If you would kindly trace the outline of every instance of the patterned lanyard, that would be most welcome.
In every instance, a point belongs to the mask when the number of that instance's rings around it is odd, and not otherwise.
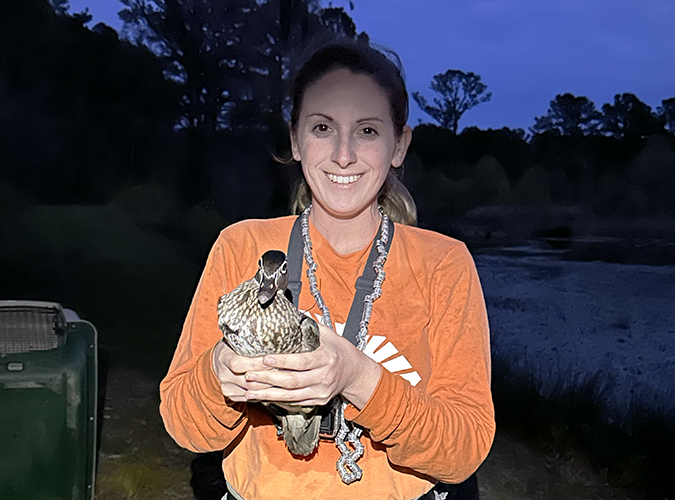
[[[357,279],[355,296],[345,325],[344,336],[362,351],[365,350],[368,327],[372,311],[372,303],[382,294],[382,287],[385,277],[384,267],[393,236],[393,225],[389,223],[388,216],[380,209],[382,220],[378,237],[373,244],[363,274]],[[294,304],[298,306],[301,287],[300,279],[303,253],[308,266],[307,273],[311,292],[322,314],[322,323],[330,327],[332,323],[329,311],[318,288],[315,272],[317,265],[312,256],[312,245],[309,235],[309,215],[311,208],[311,203],[296,221],[292,231],[287,254],[289,265],[289,283],[288,288],[292,293]],[[362,457],[364,449],[360,439],[363,430],[353,424],[351,431],[344,417],[344,410],[348,403],[341,397],[337,405],[339,430],[335,439],[337,448],[342,453],[337,463],[337,468],[343,482],[349,484],[362,478],[362,469],[355,463]],[[345,438],[352,446],[355,451],[350,451],[345,442]]]

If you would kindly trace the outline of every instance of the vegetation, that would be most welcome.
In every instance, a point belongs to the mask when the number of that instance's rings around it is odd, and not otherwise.
[[[457,217],[476,207],[497,204],[545,208],[554,205],[576,205],[598,215],[646,216],[660,214],[675,215],[675,204],[670,194],[675,188],[675,138],[666,132],[642,137],[631,135],[619,139],[611,136],[562,135],[553,131],[535,135],[527,142],[518,132],[508,129],[481,131],[471,127],[456,135],[448,130],[432,125],[421,125],[415,128],[406,167],[406,180],[420,206],[420,221],[435,228],[445,219]]]
[[[481,77],[470,72],[466,73],[460,70],[449,69],[444,73],[434,75],[430,88],[438,94],[440,94],[440,98],[434,97],[435,106],[429,105],[425,97],[418,92],[413,92],[413,97],[421,109],[437,121],[443,127],[456,134],[459,120],[465,112],[481,103],[489,101],[493,95],[487,91],[487,86],[481,81]]]

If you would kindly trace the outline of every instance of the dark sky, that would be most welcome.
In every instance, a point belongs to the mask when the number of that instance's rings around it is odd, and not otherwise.
[[[534,124],[534,117],[545,114],[550,101],[557,94],[569,92],[589,97],[599,108],[617,93],[632,92],[655,109],[665,99],[675,95],[675,0],[354,0],[355,9],[350,12],[359,31],[367,31],[372,40],[398,52],[405,66],[409,90],[422,92],[429,99],[434,96],[428,87],[432,77],[451,68],[479,74],[493,95],[492,100],[467,112],[460,121],[460,128],[473,125],[483,128],[519,127],[525,129]],[[116,28],[121,27],[116,13],[123,6],[116,0],[70,0],[71,12],[79,12],[88,6],[95,19],[92,24],[102,21]],[[411,101],[411,125],[432,120]],[[349,10],[349,1],[337,0],[331,3]]]

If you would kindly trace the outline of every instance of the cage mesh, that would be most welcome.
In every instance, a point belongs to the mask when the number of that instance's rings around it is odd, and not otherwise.
[[[23,303],[6,301],[8,302],[0,302],[0,354],[7,354],[24,353],[32,351],[46,351],[62,346],[65,342],[65,331],[66,323],[63,311],[60,305],[55,303],[47,303],[27,302]]]

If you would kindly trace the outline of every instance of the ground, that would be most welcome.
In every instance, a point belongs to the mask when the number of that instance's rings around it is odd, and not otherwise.
[[[195,455],[178,447],[164,431],[158,411],[158,380],[153,380],[139,371],[126,368],[114,368],[108,373],[99,458],[96,491],[96,500],[192,500],[190,464]],[[608,485],[604,472],[594,470],[585,459],[583,454],[570,452],[563,454],[545,451],[507,434],[498,432],[493,448],[478,474],[481,497],[485,500],[583,500],[587,499],[610,500],[640,500],[640,496],[619,487]]]
[[[95,499],[102,500],[141,499],[146,500],[180,500],[193,498],[190,482],[190,465],[193,455],[177,446],[164,430],[158,411],[158,380],[153,380],[137,370],[126,368],[115,368],[108,373],[98,458],[98,467]]]

